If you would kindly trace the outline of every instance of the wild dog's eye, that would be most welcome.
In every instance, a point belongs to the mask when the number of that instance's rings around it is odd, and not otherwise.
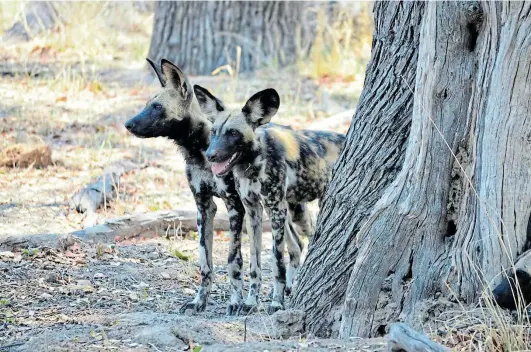
[[[216,130],[213,129],[210,131],[212,136],[215,136],[216,134]]]
[[[154,104],[153,106],[156,110],[160,110],[162,109],[162,105],[157,103],[158,104]]]
[[[231,136],[236,137],[238,136],[238,132],[235,130],[230,130],[229,132]]]

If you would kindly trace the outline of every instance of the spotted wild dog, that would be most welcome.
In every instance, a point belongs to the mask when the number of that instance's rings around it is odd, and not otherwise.
[[[142,138],[163,137],[173,140],[183,154],[186,165],[186,176],[197,206],[197,219],[200,247],[200,273],[201,281],[195,298],[181,307],[181,312],[191,309],[195,312],[203,311],[206,307],[211,289],[213,278],[212,252],[213,248],[213,221],[216,211],[216,206],[212,197],[220,197],[226,205],[229,216],[230,237],[228,263],[228,269],[231,286],[231,293],[227,309],[227,314],[237,314],[243,301],[242,280],[241,274],[243,262],[241,252],[241,237],[244,209],[236,190],[232,172],[221,176],[214,176],[205,155],[208,146],[212,121],[203,114],[188,78],[178,67],[166,60],[161,60],[161,73],[151,60],[147,59],[161,83],[162,90],[148,102],[142,112],[126,122],[125,126],[134,135]],[[304,226],[305,212],[302,207],[298,212],[299,218],[297,225]],[[224,111],[224,106],[214,106],[214,109]]]
[[[301,130],[297,131],[288,127],[268,123],[279,109],[280,101],[278,93],[273,89],[267,89],[252,96],[240,111],[228,112],[225,108],[213,109],[213,107],[223,107],[222,102],[208,93],[206,89],[196,85],[194,89],[203,111],[207,111],[215,119],[211,129],[210,145],[205,155],[212,164],[212,171],[217,175],[225,175],[232,171],[236,181],[236,185],[251,224],[248,231],[251,237],[251,288],[243,307],[246,311],[253,309],[258,304],[261,281],[261,228],[262,200],[267,209],[272,223],[273,243],[273,271],[275,276],[272,302],[268,309],[270,313],[284,308],[284,291],[289,294],[296,269],[300,260],[300,253],[295,245],[289,243],[298,239],[295,229],[286,220],[296,215],[296,206],[322,197],[331,177],[331,169],[344,145],[345,135],[332,132]],[[290,263],[287,272],[283,260],[285,241],[287,241]],[[267,124],[268,128],[258,128]]]

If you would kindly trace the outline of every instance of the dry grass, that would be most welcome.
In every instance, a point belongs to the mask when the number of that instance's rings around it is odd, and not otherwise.
[[[344,81],[348,82],[363,81],[365,67],[370,57],[370,45],[372,34],[372,25],[371,4],[367,2],[348,2],[344,3],[338,3],[333,12],[328,11],[322,6],[314,7],[317,19],[317,35],[308,58],[304,57],[298,64],[299,72],[314,79]]]

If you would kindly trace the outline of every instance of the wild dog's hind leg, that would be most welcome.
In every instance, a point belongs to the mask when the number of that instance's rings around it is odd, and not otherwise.
[[[286,222],[286,241],[290,260],[286,274],[286,287],[285,292],[287,296],[290,296],[293,288],[293,282],[299,267],[300,267],[301,257],[303,248],[303,244],[299,236],[296,228],[293,222],[289,218]]]
[[[212,260],[213,238],[213,221],[217,209],[210,192],[205,191],[207,187],[201,184],[203,192],[194,192],[194,196],[198,210],[197,215],[197,222],[199,237],[199,247],[200,273],[201,281],[195,297],[192,301],[186,303],[181,307],[180,312],[183,313],[188,309],[192,309],[194,313],[204,311],[206,307],[211,290],[213,279],[213,265]]]
[[[228,272],[231,284],[231,294],[227,309],[227,315],[236,315],[243,301],[242,272],[243,261],[241,251],[241,236],[243,220],[245,213],[243,205],[238,195],[235,192],[235,194],[223,199],[227,208],[229,216],[230,242],[228,260]]]
[[[300,230],[298,233],[307,237],[311,237],[314,232],[314,225],[311,213],[308,208],[307,204],[302,203],[298,203],[294,204],[290,203],[289,206],[290,214],[292,222],[297,225],[296,227]],[[319,199],[319,203],[321,202]]]

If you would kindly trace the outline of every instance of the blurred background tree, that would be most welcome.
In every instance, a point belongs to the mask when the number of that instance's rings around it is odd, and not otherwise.
[[[157,61],[164,57],[176,62],[187,72],[194,74],[207,74],[224,65],[229,65],[230,69],[240,71],[250,71],[264,66],[277,65],[285,66],[296,63],[311,56],[320,56],[325,49],[328,55],[333,55],[335,61],[328,64],[339,66],[341,43],[348,46],[355,44],[363,36],[370,37],[370,28],[367,4],[354,4],[348,5],[329,2],[298,2],[290,1],[236,2],[228,1],[212,2],[156,2],[152,38],[148,56]],[[356,21],[354,15],[345,10],[353,6],[366,12],[366,16],[358,16],[362,21]],[[369,27],[366,34],[362,28],[361,35],[352,28]],[[322,64],[318,64],[317,70],[321,69]]]
[[[295,63],[298,57],[306,54],[315,37],[315,13],[309,11],[310,5],[306,2],[283,2],[275,1],[253,2],[234,2],[230,1],[210,2],[156,2],[154,24],[149,57],[157,61],[164,57],[176,61],[186,72],[193,74],[208,74],[225,63],[237,62],[238,70],[247,71],[272,63],[283,65]]]

